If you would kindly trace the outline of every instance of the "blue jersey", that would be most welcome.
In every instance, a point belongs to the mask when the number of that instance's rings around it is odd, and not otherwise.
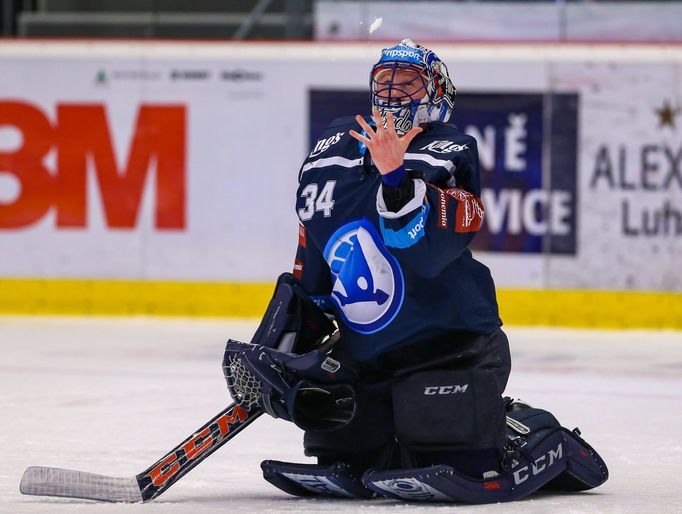
[[[353,117],[333,121],[315,145],[300,169],[296,209],[301,224],[294,273],[305,289],[321,306],[335,315],[342,334],[341,343],[347,353],[360,362],[370,360],[389,350],[452,332],[489,333],[500,326],[494,284],[488,268],[474,259],[467,247],[482,223],[483,207],[480,198],[480,173],[475,139],[444,123],[434,123],[414,138],[405,154],[405,165],[412,180],[410,197],[402,200],[398,211],[394,212],[386,206],[381,178],[365,146],[349,135],[349,129],[361,130]]]

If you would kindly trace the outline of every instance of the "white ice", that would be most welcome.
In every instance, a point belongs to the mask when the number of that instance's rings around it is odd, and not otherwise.
[[[101,504],[84,500],[22,496],[17,488],[24,469],[31,465],[52,466],[126,477],[142,471],[218,412],[229,402],[220,366],[226,338],[248,340],[256,325],[253,321],[99,318],[0,317],[0,445],[0,513],[190,513],[397,512],[612,513],[682,513],[682,413],[682,332],[619,332],[507,328],[515,361],[507,393],[551,410],[566,427],[580,426],[584,437],[602,454],[610,469],[611,479],[599,489],[581,494],[543,495],[517,503],[478,506],[408,505],[389,500],[353,501],[293,498],[275,489],[261,478],[259,462],[266,458],[303,462],[300,431],[290,424],[263,416],[150,504]]]

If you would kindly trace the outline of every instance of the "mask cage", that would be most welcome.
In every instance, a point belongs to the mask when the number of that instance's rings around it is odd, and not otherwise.
[[[430,99],[430,93],[433,80],[426,76],[426,69],[409,63],[391,62],[387,63],[382,62],[375,65],[370,76],[371,105],[380,109],[399,109],[411,106],[417,107],[425,98]],[[394,81],[399,72],[408,72],[414,75],[406,80]]]

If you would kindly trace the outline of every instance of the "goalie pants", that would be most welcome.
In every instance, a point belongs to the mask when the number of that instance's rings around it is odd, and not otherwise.
[[[359,364],[362,380],[356,383],[356,414],[348,425],[333,431],[306,431],[304,437],[305,455],[317,457],[321,464],[343,461],[358,469],[408,467],[436,464],[451,464],[464,472],[479,473],[480,469],[490,469],[491,463],[498,462],[498,455],[505,443],[505,415],[502,397],[510,373],[511,361],[507,336],[500,328],[487,335],[450,334],[427,340],[383,354],[373,361]],[[342,344],[333,352],[336,359],[348,361],[340,351]]]

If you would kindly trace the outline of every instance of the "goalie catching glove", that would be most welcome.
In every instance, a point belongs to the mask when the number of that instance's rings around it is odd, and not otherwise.
[[[351,384],[355,378],[354,373],[320,350],[314,350],[300,356],[259,345],[228,340],[223,361],[223,369],[227,382],[228,389],[235,402],[248,408],[258,406],[273,417],[291,421],[304,430],[334,430],[348,424],[353,417],[355,409],[355,394]]]

